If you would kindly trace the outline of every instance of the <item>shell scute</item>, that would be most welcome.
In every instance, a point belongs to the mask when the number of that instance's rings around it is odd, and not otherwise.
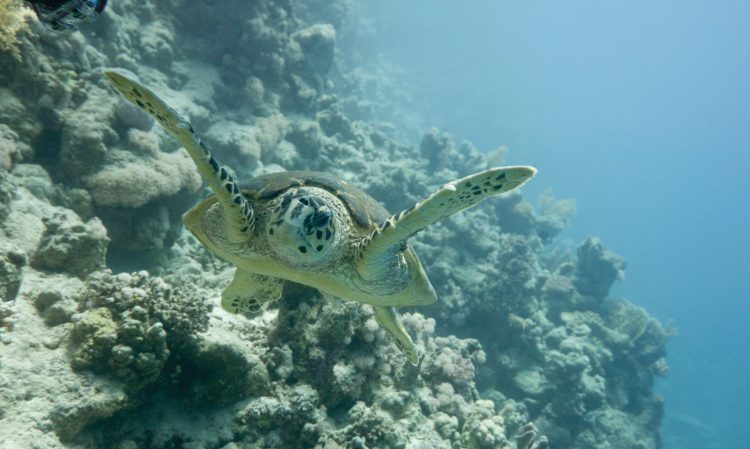
[[[338,197],[346,206],[355,224],[363,231],[371,230],[386,220],[391,215],[382,205],[369,195],[361,190],[345,182],[332,177],[324,173],[309,171],[290,171],[262,175],[255,178],[243,185],[243,193],[247,196],[256,200],[263,201],[271,200],[290,188],[305,186],[310,186],[324,189]]]

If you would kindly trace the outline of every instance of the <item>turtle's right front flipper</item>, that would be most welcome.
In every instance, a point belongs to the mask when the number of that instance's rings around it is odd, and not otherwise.
[[[227,233],[234,243],[246,241],[254,226],[254,213],[253,209],[241,192],[239,186],[225,168],[221,166],[194,131],[190,123],[186,120],[150,89],[142,84],[130,74],[118,69],[105,69],[104,75],[112,86],[130,102],[143,110],[156,119],[165,130],[180,141],[194,162],[198,171],[216,196],[223,208],[228,226]]]

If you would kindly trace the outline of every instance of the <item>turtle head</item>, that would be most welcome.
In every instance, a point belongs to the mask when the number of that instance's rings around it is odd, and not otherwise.
[[[269,245],[277,254],[291,261],[298,261],[310,263],[319,262],[326,259],[331,254],[337,240],[336,220],[334,215],[335,207],[330,202],[331,198],[326,195],[321,194],[320,189],[299,187],[288,190],[278,199],[270,218],[266,233]]]

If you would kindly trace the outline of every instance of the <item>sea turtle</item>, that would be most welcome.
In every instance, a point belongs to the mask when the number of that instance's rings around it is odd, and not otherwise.
[[[489,197],[514,189],[535,175],[536,169],[527,165],[492,168],[449,183],[408,209],[393,216],[370,196],[346,182],[318,172],[294,171],[261,175],[242,188],[211,153],[187,121],[152,91],[140,83],[132,74],[115,68],[103,71],[111,85],[129,101],[148,113],[185,147],[213,194],[183,214],[183,223],[211,252],[237,266],[234,278],[222,293],[221,306],[229,312],[251,315],[281,296],[283,279],[309,286],[329,295],[372,305],[377,322],[392,335],[396,344],[412,364],[418,364],[419,356],[412,340],[399,320],[395,307],[427,305],[437,300],[436,294],[419,260],[406,239],[430,224],[474,205]]]

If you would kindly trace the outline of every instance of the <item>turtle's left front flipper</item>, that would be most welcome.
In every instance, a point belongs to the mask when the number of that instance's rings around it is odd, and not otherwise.
[[[490,197],[513,190],[535,176],[536,168],[528,166],[509,166],[489,169],[448,183],[426,198],[418,202],[411,208],[394,215],[369,235],[362,240],[360,247],[360,254],[366,267],[368,263],[377,263],[382,256],[396,249],[402,248],[405,240],[426,227],[444,218],[471,207]]]

